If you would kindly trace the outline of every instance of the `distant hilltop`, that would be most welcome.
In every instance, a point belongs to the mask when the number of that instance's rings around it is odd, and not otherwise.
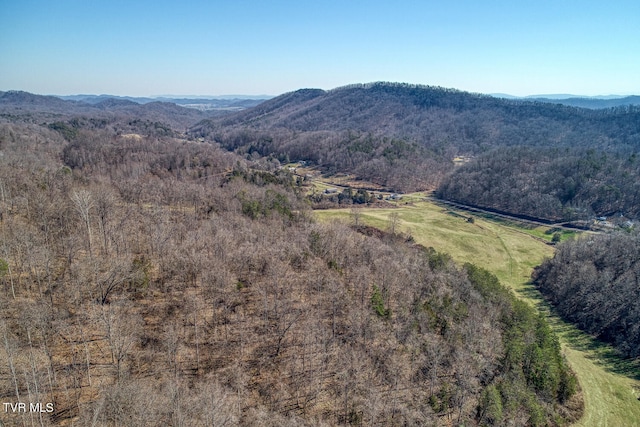
[[[508,94],[494,93],[492,97],[514,100],[521,100],[534,101],[559,104],[576,107],[592,109],[600,109],[611,108],[630,105],[640,105],[640,96],[636,95],[625,96],[615,95],[587,96],[564,94],[531,95],[522,97],[514,96]]]

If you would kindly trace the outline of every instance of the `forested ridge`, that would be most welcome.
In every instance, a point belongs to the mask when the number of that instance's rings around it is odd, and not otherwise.
[[[591,110],[540,102],[508,100],[439,87],[380,82],[368,84],[346,86],[328,91],[304,89],[277,97],[245,111],[204,122],[194,127],[193,131],[215,131],[222,127],[238,126],[254,129],[273,129],[284,128],[299,132],[328,131],[343,131],[368,132],[406,139],[432,149],[446,150],[449,145],[456,154],[472,154],[482,152],[488,147],[507,145],[546,145],[553,144],[565,146],[601,144],[610,141],[636,146],[640,140],[640,126],[636,120],[640,113],[639,107],[625,106],[602,110]],[[616,140],[623,135],[626,141]]]
[[[306,89],[286,94],[239,113],[203,121],[189,128],[190,135],[219,143],[223,147],[246,156],[271,156],[282,162],[306,160],[328,172],[352,173],[361,178],[400,192],[436,189],[440,197],[468,204],[551,220],[587,219],[621,213],[630,218],[638,217],[638,183],[640,178],[636,159],[640,145],[640,106],[622,106],[598,111],[542,102],[506,100],[444,88],[391,83],[373,83],[347,86],[329,91]],[[452,159],[461,155],[469,162],[456,169]]]
[[[581,414],[576,381],[560,354],[560,346],[543,318],[504,289],[493,275],[473,265],[456,266],[446,254],[415,245],[392,233],[372,236],[342,224],[315,224],[304,199],[291,176],[273,157],[239,156],[211,143],[182,139],[178,130],[160,131],[148,121],[55,116],[37,124],[23,117],[0,125],[0,393],[4,402],[53,402],[52,413],[10,414],[7,422],[17,425],[59,425],[73,421],[80,425],[450,425],[561,425]]]
[[[553,258],[547,261],[534,271],[534,282],[555,307],[562,316],[603,340],[612,343],[626,356],[635,357],[640,356],[640,303],[638,296],[640,269],[640,237],[636,234],[619,234],[590,236],[566,242],[561,245]]]
[[[94,127],[109,127],[117,131],[119,126],[132,122],[142,122],[148,125],[169,129],[173,132],[182,133],[188,127],[202,120],[222,113],[213,111],[205,112],[180,106],[174,103],[157,101],[140,104],[128,100],[112,98],[105,98],[96,103],[60,99],[59,97],[37,95],[21,91],[0,92],[0,121],[15,122],[27,122],[37,124],[58,122],[77,128],[81,127],[78,122],[92,121]],[[87,127],[85,122],[82,127]]]
[[[630,153],[605,152],[593,149],[570,149],[517,147],[493,150],[462,166],[445,178],[437,190],[436,195],[441,198],[553,221],[587,220],[602,216],[622,216],[637,219],[640,215],[640,160],[636,152]]]

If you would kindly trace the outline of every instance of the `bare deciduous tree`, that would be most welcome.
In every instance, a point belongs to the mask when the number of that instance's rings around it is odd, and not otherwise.
[[[91,212],[94,207],[94,201],[91,193],[85,189],[82,189],[71,192],[71,199],[73,202],[76,210],[80,216],[85,226],[87,233],[88,249],[91,256],[92,254],[92,241],[91,218]]]
[[[397,234],[399,232],[400,218],[399,214],[397,212],[393,212],[389,214],[387,224],[387,231],[393,235]]]
[[[131,304],[125,301],[119,301],[112,304],[101,305],[98,309],[98,314],[104,333],[105,338],[108,342],[111,353],[112,364],[116,367],[117,377],[118,380],[122,379],[124,373],[123,368],[123,363],[127,358],[135,345],[138,342],[143,322],[139,315],[135,313]]]

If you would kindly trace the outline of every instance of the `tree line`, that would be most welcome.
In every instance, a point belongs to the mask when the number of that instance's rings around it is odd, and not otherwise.
[[[554,221],[588,220],[603,216],[623,216],[627,218],[637,218],[640,214],[640,162],[636,153],[607,152],[602,150],[577,148],[571,149],[517,147],[496,149],[458,168],[443,180],[435,193],[438,197],[466,204]]]
[[[640,304],[637,298],[640,273],[640,237],[636,234],[619,233],[610,235],[596,235],[568,241],[560,245],[554,257],[546,261],[534,271],[534,282],[563,317],[578,325],[582,329],[613,345],[628,357],[640,357]]]

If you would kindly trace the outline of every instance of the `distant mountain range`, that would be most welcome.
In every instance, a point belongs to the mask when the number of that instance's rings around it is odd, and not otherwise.
[[[65,100],[80,101],[92,104],[97,104],[107,99],[126,100],[141,104],[153,102],[168,102],[187,107],[203,110],[240,110],[253,107],[265,101],[276,97],[265,95],[259,95],[255,96],[247,95],[202,96],[174,96],[170,95],[154,97],[135,97],[108,95],[71,95],[57,97]],[[497,93],[489,96],[513,100],[524,100],[559,104],[592,109],[601,109],[629,105],[640,105],[640,96],[635,95],[627,96],[612,95],[592,96],[585,96],[569,94],[550,94],[532,95],[521,97]]]
[[[138,104],[144,104],[156,102],[164,102],[204,111],[218,111],[229,112],[238,111],[254,107],[268,100],[276,97],[268,95],[232,95],[212,96],[190,95],[168,95],[153,97],[143,97],[121,96],[105,94],[98,95],[90,94],[78,94],[61,96],[53,95],[37,95],[69,101],[74,101],[92,105],[113,106],[123,106],[125,101]],[[587,96],[568,94],[546,94],[522,96],[517,96],[501,93],[491,93],[490,97],[512,100],[519,100],[557,104],[590,109],[603,109],[631,105],[640,105],[640,96],[636,95],[625,96],[615,95]],[[0,96],[5,93],[28,93],[19,91],[0,92]]]
[[[37,95],[21,91],[0,92],[0,121],[15,121],[43,123],[50,123],[84,117],[106,120],[106,122],[139,120],[155,123],[161,123],[177,129],[182,129],[204,119],[229,112],[221,111],[203,111],[178,105],[174,103],[157,101],[141,104],[127,99],[106,97],[98,99],[93,103],[77,100],[66,100],[58,97]]]
[[[254,96],[240,95],[214,96],[171,96],[149,97],[135,97],[108,95],[80,95],[58,96],[61,99],[73,101],[79,101],[91,104],[97,104],[107,100],[129,101],[139,104],[145,104],[153,102],[168,102],[190,108],[194,108],[205,111],[210,110],[239,110],[255,106],[272,97],[265,95]]]
[[[595,122],[601,122],[600,130],[613,126],[621,118],[611,112],[601,116],[591,116],[585,109],[608,109],[631,105],[640,105],[640,96],[554,99],[569,95],[548,95],[544,98],[536,97],[516,98],[498,94],[484,95],[437,87],[379,82],[346,86],[327,91],[319,89],[303,89],[273,98],[217,97],[146,98],[103,95],[42,96],[20,91],[0,92],[0,113],[12,115],[68,116],[110,114],[138,114],[168,123],[191,126],[204,119],[219,118],[210,123],[204,122],[196,128],[224,127],[285,128],[295,131],[341,131],[348,130],[408,138],[435,148],[432,144],[440,145],[439,139],[454,141],[458,149],[467,152],[477,150],[478,145],[513,144],[522,136],[522,129],[543,117],[552,127],[566,128],[564,132],[556,132],[567,139],[567,135],[584,133],[576,123],[585,121],[588,116],[587,128],[593,127]],[[539,141],[548,140],[552,133],[536,126],[533,138]],[[501,123],[498,128],[487,123]],[[580,107],[574,110],[564,106]]]
[[[490,93],[489,95],[496,97],[510,99],[538,99],[561,100],[573,98],[590,99],[605,99],[603,100],[624,98],[627,96],[619,95],[604,95],[590,96],[571,94],[538,94],[534,95],[518,96],[502,93]]]
[[[48,96],[13,90],[0,93],[0,118],[4,117],[10,120],[17,119],[24,121],[31,121],[36,119],[40,121],[49,122],[68,119],[74,117],[98,117],[111,120],[118,120],[132,117],[137,119],[163,123],[181,129],[190,126],[204,119],[239,111],[259,105],[264,99],[221,98],[217,99],[207,98],[150,98],[124,97],[105,95]]]
[[[640,105],[640,96],[635,95],[627,96],[610,95],[596,96],[591,97],[585,96],[566,94],[558,94],[532,95],[523,97],[519,97],[506,94],[491,94],[491,96],[512,100],[525,100],[559,104],[583,108],[596,109],[601,109],[617,107],[629,105]]]

